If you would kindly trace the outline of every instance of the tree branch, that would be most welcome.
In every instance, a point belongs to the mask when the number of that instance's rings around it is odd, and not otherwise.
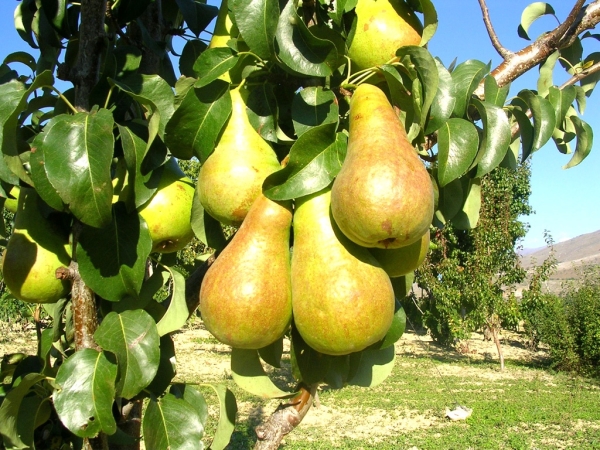
[[[484,23],[493,46],[499,54],[501,56],[505,59],[509,58],[512,54],[512,52],[502,46],[496,33],[491,22],[488,9],[485,0],[478,0],[482,13]]]
[[[280,405],[274,413],[262,424],[255,428],[258,439],[253,450],[274,450],[278,449],[282,439],[301,423],[313,403],[318,385],[316,384],[308,386],[302,384],[298,395],[285,404]]]

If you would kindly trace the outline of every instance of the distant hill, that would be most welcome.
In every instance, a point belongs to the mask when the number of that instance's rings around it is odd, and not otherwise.
[[[554,244],[555,255],[558,261],[558,266],[556,271],[551,277],[546,284],[547,291],[557,293],[561,291],[561,286],[564,281],[577,279],[581,270],[585,266],[600,265],[600,230],[594,232],[582,235],[566,241]],[[521,254],[521,262],[524,268],[530,270],[534,267],[540,265],[549,255],[549,250],[546,246],[540,249],[525,250]]]

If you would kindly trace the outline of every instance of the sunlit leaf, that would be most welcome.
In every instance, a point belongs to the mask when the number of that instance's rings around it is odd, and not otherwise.
[[[549,90],[547,100],[552,104],[555,113],[557,126],[560,126],[564,120],[567,112],[575,100],[577,93],[575,86],[568,86],[561,89],[553,86]]]
[[[466,114],[470,99],[473,93],[490,70],[490,65],[477,60],[469,60],[458,65],[452,72],[452,76],[455,86],[455,91],[456,101],[454,109],[454,116],[461,118]]]
[[[479,145],[479,137],[476,128],[471,122],[457,118],[452,118],[446,122],[438,132],[438,179],[440,187],[443,187],[455,179],[463,175],[471,165],[477,153]]]
[[[488,173],[499,165],[504,158],[511,140],[511,127],[507,116],[505,112],[502,108],[490,103],[473,98],[473,104],[477,109],[482,120],[483,126],[483,133],[482,140],[480,144],[481,149],[476,159],[477,167],[476,176],[480,177]]]
[[[218,396],[219,402],[219,419],[216,430],[213,437],[213,440],[210,446],[211,450],[224,450],[229,443],[235,427],[237,408],[236,400],[231,390],[229,390],[225,385],[215,385],[209,384],[208,386],[212,388]]]
[[[532,115],[534,128],[533,133],[533,137],[532,152],[540,149],[551,137],[556,124],[556,118],[553,106],[547,99],[543,98],[528,90],[522,90],[518,95],[518,99],[522,100],[528,107]]]
[[[477,178],[473,179],[463,179],[463,192],[467,193],[462,210],[457,213],[458,214],[451,219],[453,224],[457,229],[466,230],[476,228],[480,216],[481,200],[481,194],[480,179]]]
[[[337,99],[333,91],[325,89],[321,87],[308,87],[299,91],[294,97],[292,104],[292,119],[294,124],[294,128],[298,137],[313,127],[324,124],[333,123],[337,124],[339,111]]]
[[[521,22],[518,28],[518,33],[520,37],[527,40],[531,40],[528,34],[531,24],[541,17],[545,15],[555,15],[555,12],[553,8],[550,4],[543,2],[534,2],[527,6],[523,11],[521,17]]]
[[[173,268],[165,267],[171,275],[172,284],[171,289],[171,296],[167,310],[156,326],[160,336],[170,333],[179,329],[185,324],[189,316],[189,313],[186,301],[185,292],[185,285],[186,281],[184,276],[178,271]]]
[[[577,131],[577,144],[571,160],[562,168],[567,169],[575,166],[582,162],[589,154],[593,146],[593,130],[589,124],[575,116],[572,116],[571,119]]]
[[[553,79],[553,74],[556,63],[560,55],[561,54],[557,51],[549,56],[540,66],[540,75],[538,79],[537,86],[537,90],[539,95],[543,97],[547,96],[550,89],[554,84]]]
[[[485,77],[484,86],[484,97],[486,102],[493,104],[499,107],[502,107],[508,95],[510,87],[510,84],[502,87],[503,88],[498,87],[496,80],[493,76],[489,75]]]
[[[233,0],[230,4],[236,24],[245,42],[253,53],[264,59],[270,58],[274,53],[274,42],[277,29],[279,14],[279,3],[275,0]]]
[[[259,355],[257,350],[249,350],[233,348],[231,355],[231,367],[233,379],[238,386],[254,395],[264,398],[285,398],[294,394],[284,391],[277,387],[271,380],[266,373],[260,361]]]
[[[196,61],[193,67],[194,71],[199,79],[194,86],[197,88],[201,88],[216,80],[235,66],[238,60],[237,54],[230,47],[219,47],[217,48],[210,48],[204,51]]]
[[[439,80],[438,88],[429,112],[425,130],[425,134],[430,134],[437,130],[450,118],[455,105],[455,100],[454,84],[450,73],[436,58],[435,62],[437,67]]]
[[[368,349],[351,355],[351,365],[357,364],[358,366],[352,377],[348,380],[348,384],[365,387],[373,387],[380,384],[390,375],[394,365],[395,359],[395,349],[393,345],[377,350],[372,350]],[[359,361],[352,361],[353,359]]]

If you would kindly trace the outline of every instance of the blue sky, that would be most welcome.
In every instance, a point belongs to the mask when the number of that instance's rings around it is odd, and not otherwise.
[[[588,107],[583,117],[597,133],[593,151],[581,165],[564,171],[561,167],[569,161],[571,155],[561,155],[551,142],[534,154],[532,162],[532,193],[530,202],[536,213],[523,219],[532,226],[523,242],[524,249],[543,246],[544,230],[549,230],[556,242],[558,242],[600,229],[600,114],[597,106],[600,101],[600,86],[588,101]],[[492,61],[492,68],[502,61],[491,45],[483,23],[477,0],[433,0],[439,15],[439,29],[429,45],[430,51],[447,65],[456,58],[458,63],[471,59],[477,59],[485,62]],[[522,10],[531,2],[520,0],[487,0],[488,6],[495,29],[503,45],[510,50],[517,51],[529,43],[518,37],[517,32]],[[18,50],[33,51],[18,37],[13,24],[13,12],[18,3],[14,0],[1,0],[0,5],[0,32],[3,56]],[[535,89],[538,69],[533,69],[532,73],[513,83],[511,95],[523,88]],[[532,26],[530,35],[534,36],[556,25],[556,19],[545,16]],[[574,0],[550,0],[560,20],[564,20]],[[556,83],[562,81],[557,72]],[[209,0],[209,4],[217,4],[216,0]]]

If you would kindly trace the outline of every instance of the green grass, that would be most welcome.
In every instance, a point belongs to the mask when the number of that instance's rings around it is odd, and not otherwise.
[[[553,449],[562,448],[585,449],[600,449],[600,386],[597,381],[551,372],[543,367],[508,362],[505,372],[500,373],[496,363],[465,361],[438,361],[421,357],[414,358],[398,357],[395,370],[384,384],[371,389],[348,387],[341,390],[330,390],[325,387],[320,393],[321,407],[310,411],[303,423],[286,438],[281,449],[411,449]],[[259,419],[239,421],[228,450],[252,449],[255,441],[254,429]],[[456,401],[473,409],[473,415],[464,422],[452,422],[444,418],[446,407],[452,408]],[[256,407],[264,407],[267,415],[273,410],[273,404],[258,401],[233,387],[240,402],[251,402]]]

